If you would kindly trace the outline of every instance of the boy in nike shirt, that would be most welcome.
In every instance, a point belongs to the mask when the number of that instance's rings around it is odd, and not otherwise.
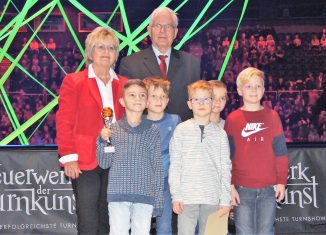
[[[287,180],[288,170],[288,160],[286,143],[280,118],[276,112],[262,106],[261,102],[264,92],[264,73],[256,68],[250,67],[243,70],[238,76],[236,81],[238,94],[243,98],[243,106],[229,115],[226,120],[225,129],[228,135],[230,145],[232,165],[232,182],[231,191],[232,203],[235,207],[235,224],[237,234],[262,234],[266,235],[275,233],[274,224],[276,209],[276,201],[280,202],[284,197]]]

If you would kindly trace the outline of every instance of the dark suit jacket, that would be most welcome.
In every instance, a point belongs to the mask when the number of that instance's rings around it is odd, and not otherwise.
[[[56,122],[58,151],[60,156],[63,156],[71,154],[78,154],[78,159],[79,167],[83,170],[90,170],[97,167],[96,150],[96,139],[104,126],[101,114],[103,107],[101,96],[95,78],[92,79],[88,78],[88,69],[82,70],[84,71],[68,74],[64,79],[60,89],[59,104],[59,108],[56,114]],[[113,80],[112,85],[113,101],[116,120],[121,119],[125,112],[124,108],[120,105],[119,100],[122,96],[124,83],[125,84],[127,79],[118,75],[119,80]]]
[[[170,96],[169,94],[170,100],[166,112],[180,115],[181,119],[185,120],[192,117],[192,114],[188,108],[186,101],[188,100],[187,89],[187,85],[195,81],[200,79],[200,61],[195,57],[185,52],[179,51],[172,49],[168,70],[167,79],[171,81]],[[133,54],[122,59],[120,65],[119,74],[131,79],[137,78],[142,79],[153,76],[162,76],[156,57],[151,46],[149,48]]]

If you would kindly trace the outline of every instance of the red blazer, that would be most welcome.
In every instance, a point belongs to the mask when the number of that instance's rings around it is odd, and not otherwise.
[[[80,169],[85,170],[90,170],[96,168],[98,164],[96,158],[96,139],[104,126],[101,114],[103,106],[99,90],[95,78],[88,78],[88,68],[80,72],[68,74],[63,81],[60,89],[59,104],[59,108],[56,115],[56,124],[57,136],[58,152],[61,157],[70,154],[78,154],[78,161]],[[119,98],[121,98],[123,93],[123,87],[127,79],[121,76],[118,76],[119,80],[113,79],[112,83],[113,101],[116,120],[119,120],[123,115],[125,111],[119,102]]]

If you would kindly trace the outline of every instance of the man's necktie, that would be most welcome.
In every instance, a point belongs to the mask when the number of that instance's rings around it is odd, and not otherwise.
[[[166,79],[167,79],[167,68],[166,61],[165,61],[167,57],[166,55],[160,55],[158,56],[160,60],[160,64],[159,66],[162,73],[163,78]]]

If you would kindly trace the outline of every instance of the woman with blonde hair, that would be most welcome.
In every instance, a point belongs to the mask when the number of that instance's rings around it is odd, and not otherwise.
[[[64,169],[65,175],[71,179],[73,190],[76,200],[77,226],[78,234],[101,234],[109,232],[109,226],[108,211],[106,195],[108,180],[108,170],[104,170],[99,167],[96,157],[96,139],[103,127],[103,122],[101,114],[104,107],[110,107],[113,111],[113,122],[118,120],[124,115],[124,108],[120,105],[119,100],[122,96],[122,90],[127,79],[115,73],[113,69],[119,54],[119,40],[109,28],[97,27],[87,36],[85,53],[86,67],[83,71],[69,74],[64,78],[60,91],[59,102],[59,109],[56,115],[57,135],[58,152],[60,156],[60,162]]]

